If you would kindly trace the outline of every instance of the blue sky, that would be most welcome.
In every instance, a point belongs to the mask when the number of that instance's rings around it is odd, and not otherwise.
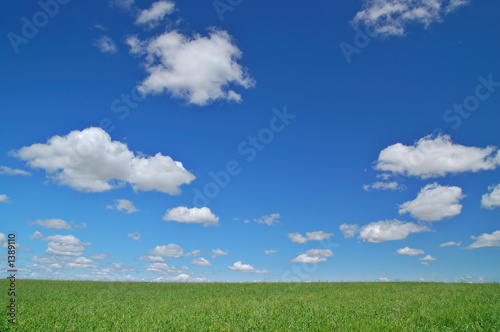
[[[125,0],[95,1],[42,0],[33,3],[11,2],[0,4],[2,43],[0,50],[2,112],[0,150],[0,246],[5,247],[8,234],[16,234],[19,275],[24,278],[153,281],[361,281],[410,280],[459,282],[499,281],[500,273],[500,161],[498,128],[500,124],[499,3],[492,1],[442,0],[426,1],[388,0],[274,4],[242,1],[205,1],[189,2]],[[6,267],[6,253],[2,253],[2,267]]]

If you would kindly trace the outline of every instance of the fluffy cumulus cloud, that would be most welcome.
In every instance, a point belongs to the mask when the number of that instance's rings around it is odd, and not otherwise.
[[[39,239],[43,238],[43,234],[41,232],[37,231],[36,231],[28,238],[31,240],[35,239]]]
[[[183,266],[178,267],[174,266],[170,266],[165,263],[151,263],[146,266],[146,271],[152,272],[156,274],[163,275],[178,275],[182,273],[183,273],[183,271],[188,269],[187,267]]]
[[[5,194],[0,194],[0,203],[8,203],[10,202],[10,198]]]
[[[488,209],[492,209],[496,207],[500,207],[500,184],[495,185],[488,187],[489,193],[483,194],[481,202],[481,206]]]
[[[215,259],[218,256],[228,255],[229,253],[229,251],[228,250],[224,251],[220,249],[212,249],[212,253],[211,257]]]
[[[479,236],[471,236],[471,238],[476,241],[469,246],[465,249],[474,249],[486,247],[500,247],[500,230],[498,230],[490,234],[486,233],[484,233]]]
[[[110,136],[101,128],[91,127],[81,131],[75,130],[65,136],[55,136],[49,139],[46,144],[34,144],[28,147],[24,147],[12,154],[15,156],[26,161],[29,167],[44,169],[49,176],[60,184],[67,185],[79,191],[92,192],[104,192],[117,187],[121,184],[128,183],[136,190],[148,191],[155,190],[173,195],[180,193],[179,186],[190,183],[196,177],[186,170],[181,163],[159,153],[154,156],[137,156],[128,149],[127,145],[117,141],[112,141]]]
[[[335,255],[329,250],[327,249],[310,249],[291,260],[291,262],[298,263],[310,264],[314,264],[327,261],[327,257],[331,257]]]
[[[370,29],[374,35],[383,36],[397,36],[404,35],[408,25],[413,24],[419,24],[427,27],[431,24],[442,20],[443,15],[447,14],[468,3],[468,0],[364,0],[363,9],[356,14],[352,22],[354,25],[363,25]]]
[[[75,225],[71,220],[69,223],[63,220],[59,219],[51,218],[53,219],[40,220],[40,219],[33,222],[29,222],[30,225],[36,225],[49,229],[58,230],[63,229],[72,230],[75,228],[85,228],[87,227],[86,223],[83,223],[79,225]]]
[[[370,185],[363,185],[363,189],[366,191],[377,190],[402,190],[406,188],[405,186],[400,184],[396,181],[388,182],[380,182],[380,181],[374,183]]]
[[[297,233],[288,233],[288,237],[292,240],[290,241],[301,244],[305,243],[309,241],[320,241],[328,239],[335,234],[331,233],[326,233],[322,231],[316,231],[314,232],[306,232],[306,236],[301,235],[303,234]]]
[[[347,224],[343,223],[339,228],[343,234],[345,238],[351,238],[355,236],[359,231],[359,226],[355,224]]]
[[[242,264],[241,260],[237,262],[235,262],[232,266],[228,266],[228,270],[229,269],[245,273],[250,273],[265,274],[270,273],[266,270],[258,270],[256,269],[252,266],[248,264]]]
[[[169,31],[146,41],[141,41],[136,37],[128,37],[127,42],[133,55],[146,55],[145,68],[148,74],[147,78],[137,87],[142,94],[159,94],[167,91],[175,97],[185,99],[189,104],[204,105],[220,99],[239,102],[242,100],[241,95],[230,89],[229,84],[249,88],[256,83],[236,61],[241,58],[242,53],[233,43],[228,33],[220,30],[212,29],[207,37],[198,35],[191,37],[182,34],[176,31]]]
[[[174,9],[175,5],[172,1],[158,1],[153,3],[149,9],[142,10],[138,15],[135,22],[137,24],[152,24],[156,23],[164,18],[168,14],[172,13]]]
[[[212,264],[207,260],[201,257],[197,258],[194,258],[191,263],[192,265],[199,266],[212,266]]]
[[[89,243],[82,243],[80,239],[72,235],[51,235],[53,236],[48,236],[43,239],[45,241],[49,241],[47,245],[46,253],[58,256],[81,256],[85,248],[83,247],[91,244]]]
[[[399,214],[403,214],[408,212],[416,219],[424,221],[439,221],[446,217],[451,217],[461,213],[462,205],[458,203],[464,196],[460,187],[452,186],[441,186],[436,183],[425,185],[413,201],[408,201],[400,205]]]
[[[440,244],[440,247],[458,246],[461,246],[461,242],[450,241],[445,243]]]
[[[134,206],[134,205],[132,201],[124,199],[117,199],[114,204],[106,206],[106,209],[116,209],[116,210],[124,212],[128,214],[140,211]]]
[[[402,222],[404,221],[394,220],[389,220],[373,222],[360,228],[356,225],[349,225],[345,224],[341,225],[341,231],[343,227],[344,237],[354,237],[355,234],[359,232],[358,239],[374,243],[378,243],[388,241],[405,239],[409,234],[430,231],[428,227],[410,222]]]
[[[259,218],[254,219],[254,222],[256,222],[260,224],[264,224],[268,226],[271,226],[275,224],[279,224],[280,222],[280,214],[278,213],[274,213],[269,215],[263,216]]]
[[[13,169],[6,166],[0,166],[0,174],[5,175],[20,175],[27,176],[31,175],[31,173],[23,170],[17,169]]]
[[[163,218],[164,221],[175,221],[181,223],[201,223],[204,227],[211,226],[218,226],[219,217],[215,216],[208,207],[197,208],[195,207],[190,209],[186,207],[178,207],[167,210]]]
[[[398,255],[406,255],[415,256],[419,255],[424,254],[424,251],[419,249],[415,249],[407,247],[403,247],[405,248],[398,249],[397,252]]]
[[[430,255],[426,255],[425,257],[418,259],[421,261],[433,261],[438,260]]]
[[[115,43],[114,42],[109,36],[104,35],[93,41],[95,42],[92,44],[100,50],[100,52],[105,53],[112,54],[117,52],[117,48]]]
[[[386,148],[380,152],[375,168],[381,171],[411,176],[415,176],[423,178],[437,177],[464,172],[476,172],[484,170],[494,170],[500,163],[500,155],[496,147],[490,146],[485,148],[469,147],[453,143],[448,135],[439,135],[434,138],[430,135],[422,138],[412,146],[406,146],[401,143],[397,143]]]
[[[199,250],[195,250],[189,253],[184,253],[183,248],[176,244],[174,244],[170,243],[172,244],[163,245],[159,245],[157,246],[153,249],[148,251],[148,255],[152,255],[164,257],[171,257],[175,258],[186,257],[192,256],[195,257],[199,254]]]

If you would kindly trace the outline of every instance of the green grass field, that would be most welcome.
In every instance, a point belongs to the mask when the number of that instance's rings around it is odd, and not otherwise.
[[[14,325],[7,322],[8,316],[3,313],[0,329],[18,331],[361,331],[500,331],[500,284],[390,283],[300,283],[220,284],[152,283],[18,280],[16,284],[17,294],[16,321]],[[6,313],[9,299],[7,295],[8,283],[3,279],[0,283],[2,291],[2,307]]]

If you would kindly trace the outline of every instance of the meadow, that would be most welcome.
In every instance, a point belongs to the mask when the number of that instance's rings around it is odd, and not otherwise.
[[[461,284],[439,283],[384,282],[370,283],[238,283],[234,284],[218,283],[158,283],[18,280],[16,284],[16,324],[7,322],[8,316],[3,314],[0,326],[1,331],[500,331],[500,284]],[[1,280],[0,284],[3,313],[7,312],[9,298],[7,294],[8,280]]]

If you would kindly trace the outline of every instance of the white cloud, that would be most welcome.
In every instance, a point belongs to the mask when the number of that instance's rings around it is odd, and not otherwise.
[[[101,253],[97,253],[95,254],[91,254],[86,256],[88,257],[95,260],[103,260],[109,257],[113,257],[112,255],[108,254]]]
[[[50,242],[47,245],[48,247],[45,252],[49,254],[60,256],[81,256],[84,250],[84,245],[90,245],[90,243],[83,243],[76,237],[72,235],[52,235],[47,237],[42,240]]]
[[[159,21],[164,18],[167,14],[171,14],[173,12],[175,5],[172,1],[158,1],[153,3],[149,9],[142,10],[138,15],[135,24],[150,24],[155,23]]]
[[[255,268],[248,264],[242,264],[241,260],[237,262],[235,262],[232,266],[228,266],[228,270],[229,269],[245,273],[250,273],[265,274],[270,273],[266,270],[256,270]]]
[[[137,258],[137,260],[141,261],[152,262],[163,262],[165,261],[162,257],[158,256],[142,256]]]
[[[407,247],[403,247],[405,248],[398,249],[397,252],[398,255],[407,255],[414,256],[424,254],[424,251],[419,249],[414,249]]]
[[[275,224],[280,224],[280,219],[279,221],[280,215],[279,213],[274,213],[269,215],[268,215],[260,217],[261,218],[254,219],[254,222],[256,222],[260,224],[265,224],[269,226],[271,226]]]
[[[358,238],[368,242],[377,243],[388,241],[405,239],[409,234],[421,232],[430,231],[428,227],[416,224],[412,222],[402,222],[404,221],[394,220],[389,220],[374,222],[364,226],[360,229]]]
[[[212,266],[212,264],[207,260],[201,257],[197,258],[195,258],[191,263],[192,265],[201,266]]]
[[[140,239],[141,235],[138,231],[134,231],[133,233],[128,233],[130,234],[126,235],[134,240],[139,241],[143,241]]]
[[[422,264],[420,265],[429,266],[430,264],[428,262],[424,261],[420,263]]]
[[[3,203],[8,203],[10,202],[10,198],[6,195],[4,194],[0,194],[0,202]]]
[[[310,264],[314,264],[327,261],[327,257],[331,257],[335,255],[329,250],[327,249],[310,249],[291,260],[291,262],[300,263]]]
[[[408,201],[400,205],[399,214],[403,214],[408,212],[416,219],[424,221],[439,221],[446,217],[451,217],[461,213],[462,205],[458,203],[464,196],[460,187],[452,186],[441,186],[436,183],[425,185],[413,201]]]
[[[274,254],[278,252],[275,250],[266,250],[263,252],[267,255],[268,254]]]
[[[96,47],[103,53],[113,54],[117,52],[117,48],[115,43],[114,42],[109,36],[104,35],[98,38],[99,39],[94,40],[93,45]]]
[[[448,242],[440,244],[440,247],[457,246],[460,246],[461,244],[461,242],[457,242],[451,241],[449,242]]]
[[[156,246],[153,250],[149,250],[147,255],[154,255],[164,257],[171,257],[175,258],[186,257],[192,256],[195,257],[199,254],[200,250],[195,250],[189,253],[184,253],[183,248],[180,246],[176,244],[169,244],[167,245],[161,245]]]
[[[370,185],[363,185],[363,189],[366,191],[369,191],[373,189],[378,190],[402,190],[406,188],[405,186],[400,184],[396,181],[391,181],[393,182],[376,182]]]
[[[147,265],[145,269],[148,271],[161,275],[176,275],[180,274],[184,270],[188,269],[189,268],[183,266],[179,267],[173,266],[169,266],[165,263],[152,263]]]
[[[65,136],[55,136],[49,139],[46,144],[34,144],[28,147],[23,147],[13,155],[26,161],[30,167],[44,169],[49,176],[61,184],[69,186],[77,190],[89,192],[101,192],[113,189],[126,182],[130,183],[136,191],[140,190],[145,191],[155,190],[173,195],[180,193],[179,187],[183,184],[188,184],[195,179],[195,176],[186,170],[181,163],[159,153],[154,156],[136,156],[128,149],[127,145],[117,141],[111,141],[111,137],[101,128],[91,127],[81,131],[75,130]]]
[[[379,281],[384,282],[390,282],[391,280],[390,279],[385,277],[381,277],[380,279],[379,277]]]
[[[500,207],[500,184],[495,185],[497,186],[489,186],[488,189],[491,193],[483,194],[481,202],[481,206],[488,209],[492,209],[496,207]]]
[[[109,263],[110,270],[116,273],[123,274],[131,272],[135,270],[133,267],[122,263]]]
[[[448,135],[439,135],[433,139],[430,135],[422,138],[412,146],[407,146],[400,143],[389,146],[380,152],[375,168],[382,171],[424,178],[445,176],[447,174],[453,174],[471,171],[476,172],[483,170],[494,170],[500,163],[500,155],[497,151],[496,158],[492,155],[498,148],[491,146],[485,148],[469,147],[453,143]]]
[[[0,166],[0,174],[5,175],[20,175],[27,176],[31,175],[31,173],[23,170],[17,169],[13,169],[6,166]]]
[[[196,277],[192,277],[187,274],[183,273],[179,274],[180,275],[169,277],[160,277],[155,279],[154,281],[157,282],[192,282],[197,283],[206,282],[210,281],[205,278]]]
[[[293,242],[302,244],[307,242],[315,240],[316,241],[321,241],[329,238],[335,234],[331,233],[325,233],[322,231],[317,231],[313,232],[306,232],[305,238],[302,234],[298,233],[288,233],[288,236],[291,240]]]
[[[211,257],[215,259],[218,256],[228,255],[229,253],[229,251],[228,250],[224,251],[220,249],[212,249],[212,255]]]
[[[418,259],[421,261],[433,261],[438,260],[430,255],[426,255],[425,257],[421,258]]]
[[[30,222],[29,224],[32,225],[36,225],[40,226],[44,228],[56,230],[61,229],[68,229],[68,230],[72,229],[72,226],[67,222],[63,220],[59,219],[53,219],[42,220],[38,220],[34,222]]]
[[[134,3],[134,0],[110,0],[110,3],[112,7],[117,7],[124,10],[130,10],[132,7]]]
[[[477,237],[473,236],[470,237],[475,240],[477,240],[466,248],[467,249],[475,249],[485,247],[500,247],[500,230],[497,230],[491,234],[485,233]]]
[[[166,90],[175,97],[185,99],[188,103],[202,106],[219,99],[240,102],[241,96],[229,88],[230,84],[238,85],[248,89],[255,84],[254,80],[247,75],[246,70],[236,62],[242,56],[242,52],[233,44],[227,32],[219,30],[212,29],[207,37],[196,35],[191,38],[176,31],[169,31],[147,41],[141,41],[134,37],[129,37],[126,42],[131,48],[131,54],[146,54],[145,66],[148,76],[137,88],[142,94],[161,94]]]
[[[219,217],[215,216],[208,207],[197,208],[195,207],[190,209],[181,206],[167,210],[163,218],[164,221],[174,221],[182,223],[203,223],[203,226],[218,226]]]
[[[420,24],[427,28],[431,24],[435,22],[441,22],[444,15],[452,12],[469,2],[465,0],[364,0],[363,10],[357,13],[352,21],[353,25],[363,25],[370,28],[374,35],[381,36],[397,36],[404,35],[407,26],[413,24]]]
[[[61,268],[72,269],[82,269],[93,268],[97,268],[97,264],[96,264],[90,259],[83,257],[78,257],[72,261],[68,262],[66,262],[62,267],[60,264],[56,264]],[[56,266],[52,265],[50,266],[54,267]]]
[[[345,238],[351,238],[355,236],[359,231],[359,226],[355,224],[347,224],[343,223],[339,228],[342,232]]]
[[[43,238],[43,234],[41,232],[37,231],[35,231],[29,238],[30,240],[35,239],[39,239]]]
[[[116,209],[116,210],[124,212],[128,214],[140,211],[134,206],[134,205],[132,201],[124,199],[117,199],[115,204],[106,206],[106,209]]]

